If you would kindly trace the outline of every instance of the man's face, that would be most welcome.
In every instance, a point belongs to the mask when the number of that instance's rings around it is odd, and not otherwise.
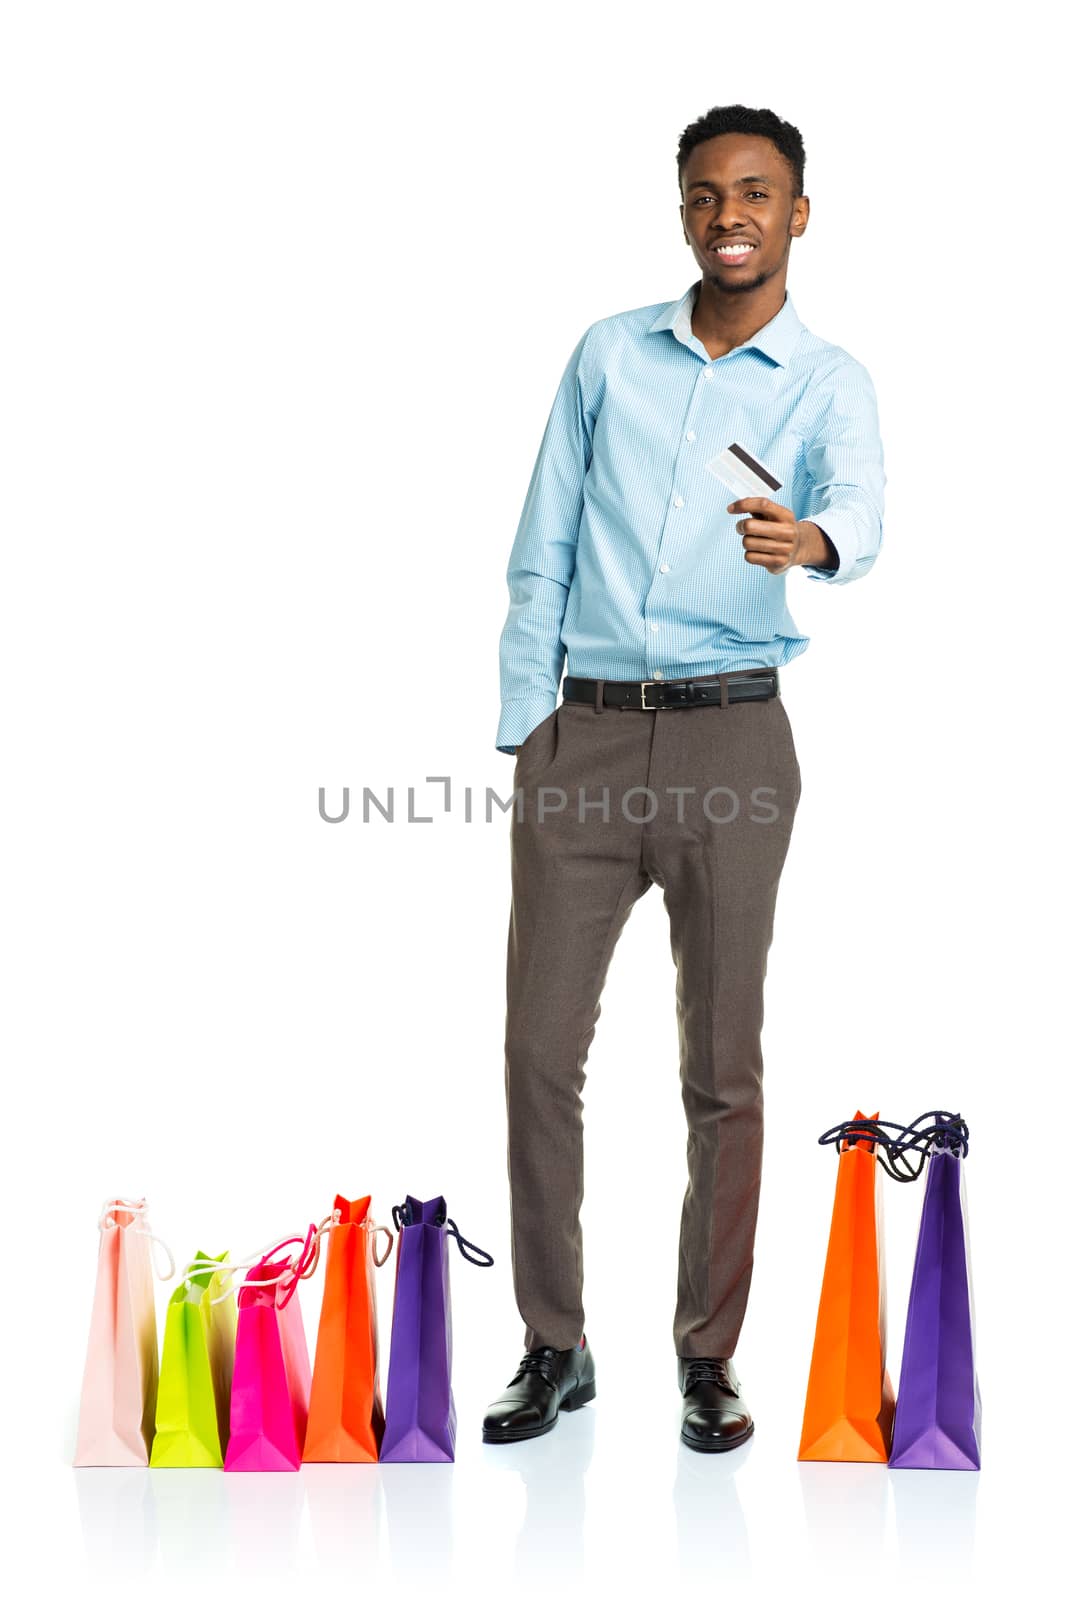
[[[786,268],[791,238],[802,235],[808,218],[809,202],[804,196],[792,201],[792,173],[789,165],[773,142],[763,137],[731,132],[703,142],[689,156],[682,174],[684,200],[680,208],[684,233],[705,278],[727,291],[753,289]],[[737,251],[723,251],[729,245],[742,246]]]

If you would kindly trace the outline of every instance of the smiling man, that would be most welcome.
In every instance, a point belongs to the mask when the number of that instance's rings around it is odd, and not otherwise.
[[[770,110],[719,106],[684,131],[677,154],[682,232],[701,274],[680,299],[606,317],[589,326],[567,363],[537,458],[507,570],[510,606],[500,643],[501,712],[496,748],[516,755],[505,1057],[513,1276],[526,1349],[515,1376],[484,1416],[484,1440],[499,1443],[539,1436],[596,1394],[596,1372],[583,1324],[581,1203],[583,1198],[582,1087],[609,961],[633,905],[654,883],[663,890],[676,969],[681,1091],[689,1132],[673,1327],[684,1443],[699,1451],[731,1450],[754,1432],[733,1364],[752,1275],[763,1143],[763,992],[777,893],[801,790],[801,775],[780,690],[780,669],[808,647],[787,609],[787,573],[796,566],[813,582],[846,584],[870,571],[881,545],[885,477],[874,388],[862,364],[803,325],[785,286],[791,247],[808,226],[802,136]],[[706,465],[734,445],[756,491],[733,499]],[[664,1064],[636,1057],[625,1065],[627,1090]]]

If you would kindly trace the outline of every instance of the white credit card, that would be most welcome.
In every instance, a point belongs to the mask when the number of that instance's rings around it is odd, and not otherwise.
[[[734,443],[706,464],[707,469],[728,488],[735,499],[753,496],[769,496],[782,487],[781,483],[767,466],[738,443]]]

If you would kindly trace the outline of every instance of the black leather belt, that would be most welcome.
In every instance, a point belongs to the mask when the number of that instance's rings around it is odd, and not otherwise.
[[[601,704],[624,709],[655,710],[721,705],[720,682],[718,677],[688,679],[602,682]],[[766,668],[738,676],[726,675],[727,703],[768,699],[780,694],[777,668]],[[564,677],[562,688],[563,699],[597,704],[599,679]]]

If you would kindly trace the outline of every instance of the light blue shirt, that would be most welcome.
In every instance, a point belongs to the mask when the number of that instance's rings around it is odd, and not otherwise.
[[[863,364],[803,326],[788,293],[778,314],[742,344],[713,361],[690,327],[697,283],[679,299],[606,317],[588,327],[567,363],[540,446],[507,569],[510,606],[500,639],[501,714],[495,747],[510,754],[555,708],[565,661],[570,675],[621,681],[700,676],[764,665],[782,666],[808,648],[786,605],[786,576],[746,561],[729,490],[706,470],[706,463],[733,442],[760,458],[784,486],[769,497],[790,506],[796,519],[816,521],[839,554],[839,569],[801,568],[813,580],[843,584],[868,573],[880,549],[886,478],[873,382]]]

